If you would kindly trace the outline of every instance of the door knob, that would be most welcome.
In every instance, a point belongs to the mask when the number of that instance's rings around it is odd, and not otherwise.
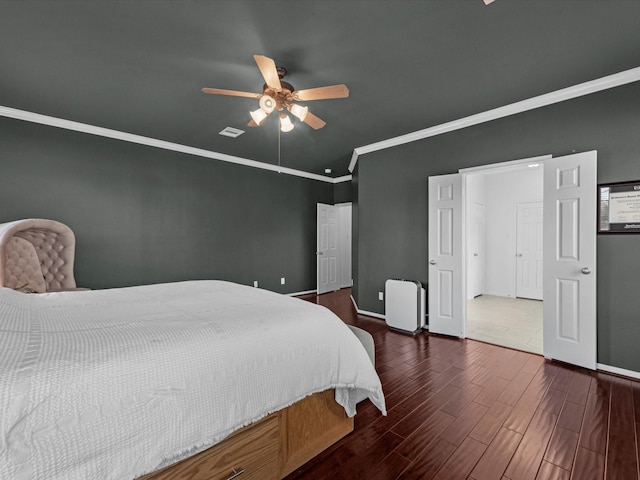
[[[478,257],[478,253],[474,253],[473,255],[474,257]]]
[[[436,261],[434,260],[430,260],[429,263],[431,265],[436,265]]]
[[[324,253],[320,251],[316,252],[317,255],[324,255]]]
[[[524,255],[520,254],[516,254],[517,257],[521,257]]]
[[[581,270],[582,273],[586,275],[590,274],[591,272],[591,270],[587,267],[583,267]]]

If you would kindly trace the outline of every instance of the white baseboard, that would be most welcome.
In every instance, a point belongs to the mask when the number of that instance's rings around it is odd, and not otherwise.
[[[358,307],[352,295],[350,295],[350,297],[352,304],[356,311],[358,311]]]
[[[377,318],[384,320],[385,319],[385,315],[373,312],[357,309],[356,309],[358,314],[369,316]]]
[[[598,363],[597,366],[598,370],[635,379],[640,379],[640,372],[629,370]]]
[[[357,304],[354,299],[352,295],[350,297],[353,305],[357,313],[360,314],[373,317],[385,320],[385,315],[377,313],[359,309]]]
[[[307,291],[298,292],[292,293],[288,293],[284,295],[291,296],[298,296],[310,294],[317,293],[317,290],[309,290]]]

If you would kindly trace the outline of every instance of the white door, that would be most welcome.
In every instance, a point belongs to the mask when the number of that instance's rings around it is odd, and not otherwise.
[[[516,297],[543,300],[543,202],[517,203],[516,250]]]
[[[460,337],[464,337],[464,316],[466,312],[466,304],[464,300],[463,277],[463,263],[462,198],[462,176],[457,174],[429,177],[429,218],[428,222],[429,278],[428,288],[429,320],[429,332]]]
[[[546,357],[592,369],[596,368],[596,179],[597,153],[593,151],[546,160],[544,164],[544,294],[543,352]]]
[[[338,259],[338,209],[334,206],[319,203],[317,206],[317,248],[316,252],[317,258],[317,293],[320,294],[332,291],[339,290]]]
[[[469,212],[469,236],[468,267],[467,271],[469,280],[468,287],[467,298],[472,299],[484,293],[485,275],[485,205],[474,202],[471,206],[471,212]]]

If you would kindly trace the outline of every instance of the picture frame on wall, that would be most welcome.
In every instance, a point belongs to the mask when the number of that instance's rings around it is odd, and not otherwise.
[[[640,233],[640,181],[603,184],[598,185],[598,233]]]

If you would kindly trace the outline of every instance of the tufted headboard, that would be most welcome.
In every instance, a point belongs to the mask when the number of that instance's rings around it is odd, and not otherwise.
[[[0,287],[6,287],[15,289],[40,293],[54,291],[76,289],[76,284],[73,272],[75,255],[75,235],[69,227],[57,221],[42,219],[25,219],[11,222],[0,224]]]

